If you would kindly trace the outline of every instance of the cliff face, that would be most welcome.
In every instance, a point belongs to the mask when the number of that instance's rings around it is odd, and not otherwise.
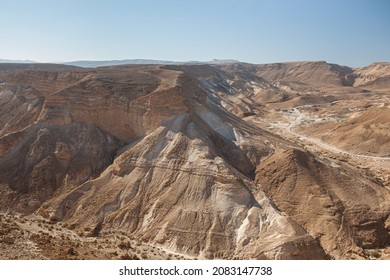
[[[364,257],[363,249],[384,246],[389,243],[387,222],[390,211],[388,204],[389,192],[348,167],[338,168],[328,164],[289,139],[283,138],[255,122],[255,116],[265,116],[267,112],[263,107],[267,102],[283,102],[301,95],[300,90],[306,90],[303,84],[272,83],[259,74],[260,68],[255,67],[256,73],[246,65],[215,66],[205,65],[184,66],[130,65],[92,69],[46,69],[9,69],[0,88],[1,122],[0,147],[0,210],[9,213],[37,214],[52,221],[66,223],[74,232],[95,235],[104,230],[118,230],[152,245],[203,258],[314,259]]]

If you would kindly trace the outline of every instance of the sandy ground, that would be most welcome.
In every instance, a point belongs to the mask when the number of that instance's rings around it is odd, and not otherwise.
[[[87,259],[91,260],[96,259],[120,259],[124,260],[153,259],[171,259],[175,260],[186,259],[193,259],[189,256],[175,253],[173,251],[157,245],[155,246],[138,241],[122,232],[114,231],[104,231],[97,237],[86,236],[75,232],[67,228],[61,223],[54,223],[36,216],[25,216],[25,217],[0,214],[0,259],[4,260],[9,259],[24,259],[28,260],[37,259]]]

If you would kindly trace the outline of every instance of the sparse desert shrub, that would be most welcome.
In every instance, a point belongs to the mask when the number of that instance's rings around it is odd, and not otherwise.
[[[70,255],[74,256],[77,255],[77,251],[72,247],[68,249],[67,254]]]
[[[128,255],[130,254],[126,254],[124,255],[123,255],[119,258],[122,260],[139,260],[139,258],[136,254]]]
[[[131,248],[131,244],[128,240],[127,242],[123,241],[117,246],[121,249],[124,250],[131,249],[132,247]]]
[[[68,228],[71,230],[74,230],[77,226],[78,225],[74,223],[70,225],[69,226]]]
[[[4,238],[0,239],[0,243],[4,243],[10,245],[14,244],[15,243],[15,239],[11,237],[2,237]]]
[[[125,255],[121,255],[119,259],[122,260],[131,260],[131,256],[128,254],[123,254]]]

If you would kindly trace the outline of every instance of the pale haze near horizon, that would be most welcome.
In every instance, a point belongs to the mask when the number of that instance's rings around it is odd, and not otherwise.
[[[145,0],[141,1],[42,1],[18,1],[0,0],[2,10],[0,21],[2,28],[0,51],[0,59],[32,60],[42,62],[51,62],[85,60],[144,59],[183,61],[197,60],[204,61],[215,59],[234,59],[251,63],[263,63],[293,61],[322,60],[349,66],[362,66],[379,61],[390,61],[390,1],[383,0],[309,1],[252,0],[230,1],[213,0],[181,1],[172,0],[160,1]]]

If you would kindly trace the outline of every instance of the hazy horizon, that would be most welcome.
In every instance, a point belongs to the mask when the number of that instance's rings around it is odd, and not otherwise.
[[[115,65],[123,65],[128,63],[119,63],[119,62],[134,61],[151,61],[151,63],[143,63],[134,62],[134,64],[156,64],[163,64],[166,62],[172,64],[178,63],[191,64],[191,62],[198,63],[209,63],[214,61],[212,60],[229,61],[229,60],[236,61],[233,59],[211,59],[210,61],[188,60],[190,61],[177,61],[157,59],[145,59],[141,58],[121,59],[94,60],[86,60],[64,61],[51,61],[45,62],[29,60],[16,60],[0,58],[0,63],[13,63],[32,64],[36,63],[41,64],[59,64],[70,65],[89,68],[90,67],[94,68],[95,67]],[[315,62],[324,61],[329,64],[337,64],[341,66],[345,66],[355,68],[365,67],[375,63],[390,63],[390,61],[374,61],[365,65],[351,66],[353,65],[342,64],[335,62],[323,60],[306,60],[276,61],[260,63],[255,63],[243,61],[235,60],[239,63],[260,64],[288,63],[309,62]],[[88,66],[88,63],[94,64],[95,63],[102,62],[102,65],[94,65]],[[118,62],[117,64],[115,63],[111,64],[108,62]],[[85,63],[87,65],[81,65]]]
[[[362,0],[332,1],[257,1],[253,0],[235,1],[179,1],[175,0],[159,1],[120,1],[105,3],[94,1],[76,1],[56,2],[44,0],[32,1],[15,1],[3,0],[2,4],[3,14],[0,21],[3,27],[2,42],[0,49],[0,58],[14,60],[31,60],[41,62],[66,62],[82,60],[96,61],[132,59],[144,59],[178,61],[210,61],[214,59],[232,59],[250,63],[266,63],[296,61],[324,61],[353,67],[364,66],[375,62],[390,61],[390,36],[388,30],[390,26],[390,2],[383,0],[366,1]]]

